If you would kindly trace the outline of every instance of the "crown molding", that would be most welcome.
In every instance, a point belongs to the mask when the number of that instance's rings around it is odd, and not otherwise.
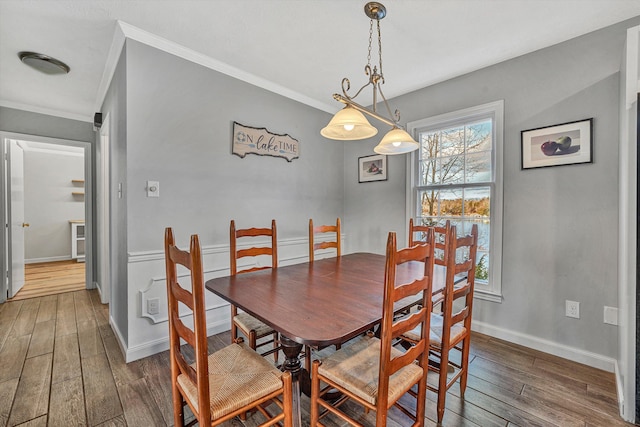
[[[60,110],[44,108],[28,104],[23,104],[4,100],[0,100],[0,107],[4,107],[14,109],[21,110],[34,113],[41,114],[63,118],[72,120],[84,122],[94,122],[92,117]]]
[[[255,75],[242,70],[159,36],[136,27],[123,21],[118,20],[96,99],[95,111],[100,111],[116,67],[126,39],[131,39],[175,56],[197,64],[261,88],[333,115],[336,110],[335,105],[325,104],[300,93]]]
[[[97,112],[101,111],[102,105],[114,74],[121,53],[125,43],[125,35],[121,26],[121,21],[117,21],[116,24],[113,37],[101,79],[96,96],[96,102],[94,106],[94,111]]]

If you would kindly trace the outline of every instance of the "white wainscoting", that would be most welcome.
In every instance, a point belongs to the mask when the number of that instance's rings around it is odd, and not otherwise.
[[[164,251],[130,252],[128,258],[128,343],[123,342],[121,331],[116,331],[116,336],[124,350],[126,362],[136,360],[168,349],[168,313]],[[202,250],[205,280],[229,275],[229,245],[224,245],[203,246]],[[208,335],[213,335],[230,329],[230,311],[228,302],[207,291],[206,296],[207,324]],[[279,267],[308,261],[308,238],[278,239],[278,255]],[[159,314],[149,314],[147,308],[147,300],[155,298],[159,300]],[[191,283],[187,269],[177,272],[182,285],[186,287]],[[270,257],[264,257],[251,264],[240,264],[240,268],[251,266],[270,265]],[[266,243],[257,240],[250,245],[239,245],[239,249]],[[191,323],[190,315],[185,315],[184,319],[187,324]],[[332,250],[326,250],[326,256],[334,256]],[[317,257],[323,257],[322,252],[318,252]]]
[[[164,251],[130,252],[128,263],[128,296],[129,300],[128,325],[128,343],[124,342],[122,333],[110,322],[128,363],[168,349],[168,315],[164,255]],[[472,330],[491,336],[611,372],[614,372],[616,365],[615,359],[497,326],[474,320]],[[208,336],[230,330],[230,311],[228,303],[210,292],[206,292],[207,326]],[[205,280],[229,275],[229,245],[203,246],[203,261],[205,273]],[[308,241],[306,237],[278,240],[279,267],[308,261]],[[159,314],[148,314],[146,301],[152,298],[159,298]],[[189,286],[189,275],[185,269],[178,274],[182,285]],[[240,266],[270,265],[270,258],[267,257],[253,264],[244,264]],[[191,324],[190,315],[184,315],[185,323]],[[325,256],[333,256],[333,251],[327,250]],[[316,258],[323,257],[321,252]],[[240,245],[239,248],[249,247]],[[256,241],[255,245],[262,244]]]

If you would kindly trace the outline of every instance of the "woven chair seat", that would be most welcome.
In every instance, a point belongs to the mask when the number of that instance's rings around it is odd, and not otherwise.
[[[256,332],[256,336],[259,337],[272,333],[273,333],[273,329],[261,321],[250,315],[246,313],[238,313],[233,319],[238,326],[243,330],[248,331],[254,330]]]
[[[208,356],[209,374],[210,402],[212,417],[217,419],[245,406],[282,387],[281,372],[261,356],[243,344],[232,344]],[[197,386],[185,375],[179,375],[177,379],[180,386],[199,412]]]
[[[443,325],[443,317],[440,315],[431,313],[430,332],[430,345],[439,347],[442,343]],[[450,342],[456,342],[466,333],[466,329],[462,323],[452,325],[451,330],[451,335]],[[419,326],[414,329],[403,334],[407,339],[414,341],[419,341],[421,331],[421,327]]]
[[[318,371],[321,375],[347,389],[359,397],[376,406],[379,378],[380,339],[365,335],[352,344],[342,348],[326,358],[322,359]],[[423,370],[418,364],[411,364],[402,368],[390,377],[389,386],[389,401],[395,401],[423,376]],[[392,348],[392,358],[403,354],[398,350]]]

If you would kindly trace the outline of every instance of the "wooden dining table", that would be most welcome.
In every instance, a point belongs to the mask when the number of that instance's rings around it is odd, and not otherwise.
[[[206,288],[215,294],[265,323],[280,333],[281,346],[286,358],[282,368],[290,371],[294,379],[294,424],[299,425],[301,421],[299,396],[300,388],[308,394],[308,372],[302,368],[299,355],[304,345],[322,347],[343,343],[371,329],[381,321],[384,289],[385,256],[371,253],[354,253],[348,255],[225,277],[216,278],[206,281]],[[396,283],[407,283],[424,275],[424,263],[412,261],[398,266],[396,274]],[[445,268],[436,264],[434,268],[433,293],[439,293],[445,286]]]

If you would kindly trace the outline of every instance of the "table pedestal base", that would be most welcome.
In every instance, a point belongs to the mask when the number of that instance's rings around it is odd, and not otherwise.
[[[308,395],[310,391],[310,387],[309,374],[303,369],[299,358],[303,345],[296,342],[281,334],[280,339],[280,344],[283,352],[286,358],[282,366],[283,370],[290,372],[293,380],[292,401],[293,420],[294,426],[302,426],[301,420],[300,399],[300,392],[303,391]]]

